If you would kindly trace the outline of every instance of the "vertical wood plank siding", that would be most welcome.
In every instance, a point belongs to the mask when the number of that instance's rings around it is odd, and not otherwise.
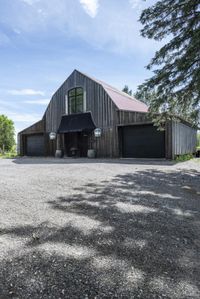
[[[173,159],[176,155],[180,155],[193,153],[196,151],[197,135],[197,130],[187,125],[180,122],[173,121],[172,124],[172,157]]]
[[[26,155],[26,138],[28,135],[37,134],[44,134],[45,128],[45,120],[43,117],[43,119],[37,122],[31,126],[22,131],[18,134],[18,143],[19,141],[18,148],[19,154],[23,156],[24,155]]]
[[[49,132],[57,132],[61,119],[61,117],[67,113],[66,100],[66,96],[69,90],[76,87],[82,87],[86,96],[86,111],[90,111],[96,126],[102,129],[102,137],[97,140],[91,139],[92,146],[97,150],[97,157],[119,157],[120,153],[119,146],[119,134],[118,130],[120,126],[135,124],[139,124],[152,123],[147,113],[127,111],[119,110],[101,85],[90,78],[75,70],[54,94],[41,121],[23,131],[19,134],[20,144],[20,152],[22,155],[25,145],[25,136],[29,134],[37,133],[44,133],[46,154],[47,156],[55,154],[56,146],[56,141],[49,140]],[[189,153],[194,151],[196,142],[196,131],[188,126],[181,123],[166,123],[166,158],[173,158],[175,155]],[[63,150],[64,148],[64,140],[62,135],[62,142],[61,144]]]
[[[148,115],[147,113],[137,112],[127,111],[123,111],[119,110],[118,112],[117,110],[118,118],[118,125],[127,125],[132,123],[133,124],[146,123],[151,122],[151,120]]]
[[[171,121],[167,121],[167,123],[165,125],[165,131],[166,129],[165,138],[165,157],[168,159],[172,159],[172,123]]]
[[[55,154],[56,146],[56,142],[49,140],[49,132],[57,132],[61,119],[62,115],[66,114],[67,111],[66,106],[66,96],[69,90],[75,87],[82,87],[86,94],[86,111],[90,111],[97,127],[102,128],[102,137],[96,141],[93,140],[93,145],[97,152],[97,157],[119,157],[118,125],[122,124],[143,123],[149,120],[146,114],[144,113],[125,111],[119,111],[116,106],[100,84],[96,82],[79,72],[75,70],[54,94],[45,112],[44,119],[45,128],[43,132],[45,132],[45,142],[46,154],[47,156]]]
[[[59,126],[62,115],[66,114],[66,99],[65,97],[69,90],[75,87],[81,87],[85,90],[86,94],[86,111],[91,111],[96,126],[102,128],[103,132],[102,137],[93,144],[97,151],[97,156],[102,157],[116,157],[118,154],[118,139],[116,126],[118,123],[118,119],[117,108],[105,91],[102,86],[91,79],[85,76],[77,71],[74,71],[71,76],[67,79],[53,96],[51,101],[47,109],[45,114],[46,124],[46,132],[56,132]],[[51,151],[55,148],[50,148],[49,140],[47,141],[48,153],[55,154]]]
[[[114,135],[115,155],[119,157],[121,152],[120,147],[121,144],[119,138],[120,132],[119,130],[120,126],[131,125],[143,124],[148,123],[152,123],[152,122],[148,114],[147,113],[139,112],[127,111],[117,110],[115,114],[115,124],[117,124],[118,125],[114,127]]]

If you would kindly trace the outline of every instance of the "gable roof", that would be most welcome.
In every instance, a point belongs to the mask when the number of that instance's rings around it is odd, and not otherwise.
[[[120,91],[113,87],[102,81],[87,75],[77,70],[76,71],[92,80],[101,85],[115,104],[119,110],[131,111],[138,112],[148,112],[148,106],[144,103],[125,93],[121,91]]]

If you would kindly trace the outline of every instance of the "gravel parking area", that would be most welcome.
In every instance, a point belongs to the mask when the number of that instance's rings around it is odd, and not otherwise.
[[[180,299],[200,299],[200,161],[195,160],[177,164],[168,161],[134,160],[108,160],[23,158],[14,160],[0,160],[0,299],[25,299],[68,298],[73,299],[128,298],[157,299],[161,298]]]

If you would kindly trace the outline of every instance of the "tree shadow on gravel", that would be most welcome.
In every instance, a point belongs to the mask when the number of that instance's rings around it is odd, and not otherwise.
[[[25,240],[25,246],[22,254],[18,253],[1,262],[0,292],[9,298],[75,298],[79,299],[92,298],[139,298],[148,299],[159,298],[196,299],[200,297],[199,283],[200,271],[200,262],[199,258],[200,244],[199,232],[200,200],[199,173],[193,170],[185,172],[166,172],[151,170],[146,170],[137,173],[117,176],[110,182],[104,181],[97,184],[90,184],[73,190],[75,194],[70,196],[60,197],[48,202],[48,207],[56,212],[58,216],[66,218],[65,225],[59,226],[52,221],[42,223],[38,226],[25,226],[2,230],[1,234]]]

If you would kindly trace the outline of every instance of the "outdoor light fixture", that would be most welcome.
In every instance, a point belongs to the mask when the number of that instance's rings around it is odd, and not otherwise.
[[[55,132],[51,132],[50,134],[49,132],[49,136],[50,140],[55,140],[56,138],[56,133]]]
[[[97,138],[101,137],[102,133],[102,130],[100,128],[96,128],[94,131],[94,136]]]

